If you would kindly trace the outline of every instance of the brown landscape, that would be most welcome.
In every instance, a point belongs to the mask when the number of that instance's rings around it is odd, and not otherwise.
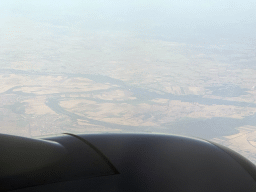
[[[187,44],[154,39],[150,40],[141,39],[130,34],[118,33],[114,34],[106,33],[89,33],[85,35],[83,31],[75,31],[68,38],[64,35],[57,38],[43,34],[41,39],[36,39],[37,43],[25,38],[19,38],[19,44],[24,46],[14,49],[14,45],[3,41],[4,47],[0,53],[2,66],[0,72],[0,132],[5,133],[31,137],[68,132],[87,133],[118,133],[122,132],[176,134],[205,138],[227,146],[242,154],[256,164],[256,69],[252,64],[255,60],[250,50],[240,49],[225,46],[225,39],[217,45]],[[42,50],[42,42],[46,45]],[[39,25],[35,30],[40,31]],[[15,38],[15,35],[7,38]],[[22,31],[18,34],[22,36]]]

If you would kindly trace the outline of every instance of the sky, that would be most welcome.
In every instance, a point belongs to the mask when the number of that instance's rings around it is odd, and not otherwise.
[[[7,0],[1,0],[0,5],[0,12],[1,26],[2,30],[5,26],[3,21],[7,21],[11,18],[19,19],[24,18],[37,22],[41,22],[64,26],[80,28],[83,30],[104,31],[122,31],[134,33],[143,36],[164,36],[174,40],[180,37],[197,38],[203,37],[208,38],[230,38],[230,34],[234,35],[234,38],[245,37],[255,37],[256,27],[256,2],[252,0],[227,0],[223,1],[219,0],[212,1],[208,0],[195,0],[191,1],[171,0],[160,0],[156,1],[136,0],[125,0],[121,1],[113,0],[102,0],[88,1],[76,0],[69,1],[65,0],[61,1],[51,0],[37,1],[27,0],[23,1]]]

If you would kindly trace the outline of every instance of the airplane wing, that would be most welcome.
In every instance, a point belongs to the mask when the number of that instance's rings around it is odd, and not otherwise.
[[[135,134],[80,134],[76,135],[67,133],[61,135],[36,139],[0,134],[0,191],[7,191],[26,192],[35,191],[39,192],[44,191],[70,191],[74,192],[87,191],[94,192],[105,191],[138,191],[142,192],[157,191],[177,191],[181,192],[194,191],[220,191],[248,191],[256,192],[256,169],[255,165],[237,153],[223,146],[204,140],[173,135]]]

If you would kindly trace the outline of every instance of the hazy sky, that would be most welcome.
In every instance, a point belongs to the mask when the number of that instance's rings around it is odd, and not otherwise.
[[[24,17],[35,22],[45,22],[55,25],[74,26],[78,28],[89,30],[107,31],[127,31],[144,35],[150,35],[171,37],[175,38],[181,36],[187,36],[190,38],[210,37],[208,38],[226,38],[233,34],[236,37],[255,37],[256,27],[256,1],[252,0],[210,0],[190,0],[185,1],[179,0],[159,0],[155,1],[141,0],[96,0],[92,1],[76,0],[66,0],[58,1],[50,0],[38,1],[28,0],[24,1],[6,0],[1,0],[0,7],[1,29],[5,27],[4,23],[8,22],[11,17],[17,18]]]

